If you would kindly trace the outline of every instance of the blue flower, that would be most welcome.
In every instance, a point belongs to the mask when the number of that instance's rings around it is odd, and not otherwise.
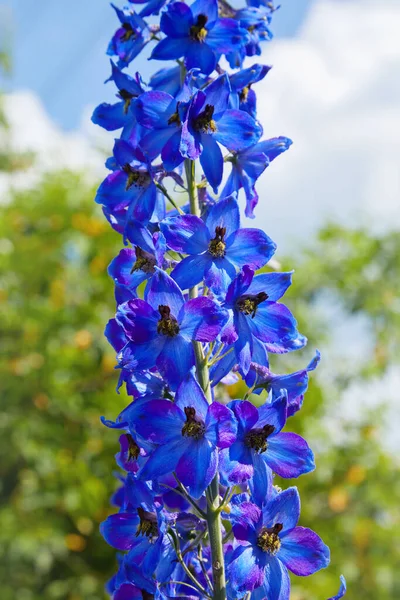
[[[157,232],[152,236],[147,228],[138,223],[130,224],[130,231],[126,233],[132,242],[134,239],[134,248],[125,248],[120,251],[117,257],[113,259],[108,268],[108,273],[112,278],[116,285],[117,292],[116,293],[118,303],[121,297],[127,300],[136,296],[137,287],[144,281],[148,280],[154,275],[156,266],[161,267],[166,267],[170,265],[164,259],[164,254],[166,250],[165,238],[161,232]]]
[[[227,319],[227,313],[208,297],[199,297],[185,302],[181,291],[175,281],[164,272],[156,267],[156,271],[146,289],[146,300],[134,299],[120,305],[117,310],[116,321],[123,329],[128,341],[119,354],[119,362],[122,367],[142,370],[157,367],[164,378],[173,388],[177,386],[194,364],[194,353],[191,340],[210,342],[216,339]]]
[[[129,0],[130,3],[135,4],[146,4],[146,6],[140,11],[139,15],[143,17],[153,15],[157,15],[163,6],[166,4],[167,0]]]
[[[139,139],[141,128],[137,123],[132,110],[132,104],[135,98],[144,92],[144,88],[138,72],[134,78],[119,70],[111,60],[112,73],[110,80],[114,81],[119,91],[117,95],[119,101],[114,104],[102,103],[94,110],[91,121],[109,131],[113,131],[122,128],[121,138],[135,141]]]
[[[125,140],[116,140],[114,147],[114,161],[109,161],[108,165],[116,168],[108,175],[99,187],[96,196],[95,201],[108,209],[123,211],[125,220],[124,229],[126,228],[126,223],[133,219],[144,224],[148,223],[156,206],[156,200],[158,191],[153,179],[153,174],[148,164],[142,160],[139,152]]]
[[[161,30],[167,37],[158,43],[152,53],[151,59],[168,60],[184,57],[186,69],[199,68],[204,74],[210,74],[216,68],[217,62],[221,54],[225,54],[241,48],[248,41],[248,33],[240,27],[239,23],[231,19],[218,19],[218,5],[217,0],[196,0],[190,7],[182,2],[172,2],[161,16],[160,26]]]
[[[225,291],[239,269],[246,264],[255,270],[266,264],[274,254],[277,245],[260,229],[241,229],[239,208],[235,197],[231,196],[220,201],[210,208],[204,221],[200,218],[193,215],[178,216],[165,219],[160,225],[168,246],[175,251],[188,254],[172,271],[171,275],[182,289],[187,289],[196,285],[204,278],[204,284],[217,294]]]
[[[308,576],[329,565],[329,550],[318,535],[308,528],[298,527],[297,524],[300,513],[300,499],[296,488],[290,488],[276,495],[262,510],[250,503],[243,503],[239,515],[235,515],[233,530],[235,536],[241,543],[234,552],[227,571],[231,589],[238,594],[260,588],[254,595],[255,600],[288,600],[290,595],[290,582],[287,569],[299,576]]]
[[[222,180],[223,168],[223,157],[218,143],[232,151],[238,151],[251,146],[257,142],[262,134],[262,128],[248,113],[239,110],[229,109],[229,100],[231,89],[227,75],[223,75],[215,80],[203,89],[196,92],[190,103],[182,129],[182,135],[180,147],[181,154],[185,157],[194,160],[200,157],[200,162],[204,172],[205,176],[215,192]]]
[[[226,450],[221,452],[221,470],[226,485],[241,484],[250,481],[250,485],[255,501],[260,504],[266,499],[266,493],[270,490],[271,470],[284,478],[293,478],[309,472],[315,469],[314,457],[312,452],[305,440],[296,434],[282,431],[285,425],[287,416],[287,396],[282,396],[270,404],[267,403],[258,408],[247,401],[235,400],[228,405],[235,415],[238,423],[238,429],[236,441]]]
[[[174,403],[167,400],[153,400],[140,403],[131,425],[141,437],[157,446],[138,475],[145,480],[151,480],[175,471],[182,482],[187,487],[194,498],[199,498],[214,478],[217,468],[217,448],[226,448],[234,441],[236,433],[236,424],[232,412],[226,407],[216,401],[209,405],[201,388],[190,372],[178,388]]]
[[[228,159],[232,165],[232,169],[221,195],[222,197],[227,196],[244,187],[246,198],[246,208],[245,213],[247,217],[254,218],[254,210],[258,202],[258,195],[255,189],[255,183],[270,163],[278,156],[289,148],[292,143],[290,139],[283,137],[278,137],[262,141],[244,150],[233,153]]]
[[[141,51],[150,40],[151,36],[150,31],[145,21],[140,16],[133,12],[126,13],[115,6],[111,4],[116,13],[121,25],[117,30],[111,40],[106,53],[111,56],[119,56],[118,66],[122,68],[126,67]]]
[[[212,373],[214,384],[219,381],[238,363],[244,375],[248,373],[254,358],[261,364],[268,364],[266,351],[274,353],[284,353],[295,350],[304,346],[307,339],[300,335],[297,329],[297,322],[287,307],[277,301],[281,298],[291,284],[291,273],[267,273],[254,276],[254,271],[245,265],[242,270],[236,277],[229,286],[224,305],[229,314],[229,320],[221,335],[222,341],[228,346],[233,345],[234,350],[218,363]],[[263,352],[265,362],[259,357]],[[257,350],[257,357],[253,356]]]

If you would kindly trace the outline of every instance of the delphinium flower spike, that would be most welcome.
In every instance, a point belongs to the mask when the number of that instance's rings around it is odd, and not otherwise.
[[[292,144],[285,136],[266,137],[257,116],[256,86],[272,68],[250,58],[261,54],[261,45],[271,38],[270,23],[276,7],[267,0],[250,0],[241,9],[224,0],[196,0],[190,4],[161,0],[131,0],[128,7],[113,6],[118,21],[107,51],[111,58],[111,80],[117,87],[117,103],[97,106],[92,121],[118,136],[106,165],[110,172],[99,187],[96,198],[112,228],[121,235],[121,249],[107,268],[115,287],[116,308],[104,331],[115,352],[119,374],[118,389],[124,386],[131,401],[117,416],[102,417],[102,423],[119,434],[120,449],[116,453],[119,486],[111,500],[117,511],[102,522],[101,533],[109,544],[120,551],[118,569],[105,588],[113,600],[167,600],[174,598],[221,600],[289,600],[291,572],[305,577],[329,565],[329,550],[316,533],[299,525],[300,499],[296,488],[279,489],[273,484],[275,474],[290,480],[314,470],[314,454],[305,439],[291,432],[286,420],[301,408],[308,383],[308,375],[319,363],[319,352],[304,370],[278,376],[269,367],[269,354],[298,351],[307,344],[294,317],[281,299],[292,282],[292,272],[276,273],[268,265],[277,248],[272,238],[257,228],[242,227],[242,214],[254,218],[258,200],[257,181],[268,165]],[[142,78],[129,64],[149,45],[152,66],[157,61],[175,61]],[[250,388],[244,398],[228,399],[222,382],[241,377]],[[160,25],[147,21],[147,16],[160,14]],[[345,594],[346,586],[343,578],[336,600]]]

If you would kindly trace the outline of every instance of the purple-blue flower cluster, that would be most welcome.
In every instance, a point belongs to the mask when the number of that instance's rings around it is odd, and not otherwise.
[[[257,181],[269,164],[292,144],[288,137],[265,138],[257,116],[256,84],[266,76],[271,67],[256,63],[244,66],[245,61],[261,54],[261,43],[271,38],[270,23],[275,7],[268,0],[248,0],[245,8],[238,9],[225,0],[196,0],[191,4],[162,0],[133,0],[123,10],[113,5],[119,22],[108,48],[117,103],[97,106],[91,119],[108,131],[120,132],[106,166],[110,171],[95,196],[111,226],[122,236],[123,247],[107,269],[115,284],[116,311],[104,333],[116,352],[120,386],[124,386],[132,401],[113,421],[102,418],[104,424],[120,431],[120,449],[116,456],[120,486],[111,500],[118,510],[102,523],[101,532],[106,541],[120,552],[118,570],[106,587],[113,600],[181,598],[219,600],[287,600],[290,595],[289,572],[305,577],[329,565],[329,550],[317,534],[299,525],[300,497],[294,486],[281,491],[274,483],[275,475],[292,480],[315,469],[313,452],[305,440],[291,431],[287,420],[301,408],[309,374],[319,363],[319,352],[305,370],[280,376],[269,369],[269,354],[293,352],[307,344],[289,308],[281,300],[292,281],[292,272],[276,272],[268,264],[277,249],[272,239],[260,229],[242,226],[241,212],[252,218],[258,202]],[[152,47],[150,59],[170,62],[146,80],[137,73],[128,73],[129,64],[149,43]],[[245,398],[230,400],[223,383],[241,377],[249,388]],[[161,13],[159,26],[145,19]],[[345,594],[344,579],[336,599]]]

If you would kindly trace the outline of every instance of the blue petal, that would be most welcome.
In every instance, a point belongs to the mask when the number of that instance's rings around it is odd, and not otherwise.
[[[257,428],[261,428],[267,425],[272,425],[274,428],[273,436],[279,433],[285,425],[287,413],[287,400],[285,395],[277,399],[271,404],[266,403],[259,407],[258,412],[258,420],[256,426]]]
[[[248,34],[246,29],[242,28],[236,20],[228,18],[223,18],[218,20],[214,27],[210,31],[207,37],[207,42],[217,54],[226,54],[235,50],[236,49],[241,49],[248,38]]]
[[[120,513],[109,516],[100,526],[100,532],[108,544],[119,550],[129,550],[134,545],[136,540],[135,535],[137,527],[139,523],[139,518],[136,512],[132,513]]]
[[[247,290],[251,283],[254,275],[254,271],[245,265],[229,286],[226,297],[226,305],[233,308],[237,299],[241,296],[247,292]]]
[[[265,552],[263,556],[259,557],[259,553],[254,550],[251,546],[238,546],[234,552],[228,570],[228,576],[231,586],[235,592],[244,593],[258,587],[263,583],[266,564],[268,561],[268,556]]]
[[[265,578],[262,586],[253,592],[252,599],[257,600],[289,600],[290,596],[290,580],[288,572],[286,568],[276,556],[270,556],[266,566],[265,574]]]
[[[247,265],[255,271],[265,265],[272,257],[276,249],[276,245],[262,230],[256,229],[240,229],[227,239],[226,257],[237,267],[240,268]],[[247,293],[255,293],[250,291]]]
[[[130,423],[137,433],[146,440],[158,444],[165,444],[177,439],[181,439],[182,435],[181,431],[186,419],[183,411],[174,403],[168,400],[161,399],[157,400],[139,400],[133,404],[132,408],[129,414]]]
[[[200,386],[192,373],[189,373],[180,385],[177,390],[175,398],[175,405],[180,408],[184,415],[184,407],[192,407],[196,410],[196,415],[199,415],[205,423],[209,405]]]
[[[153,50],[150,58],[158,60],[168,60],[180,58],[180,57],[185,55],[189,49],[190,45],[190,38],[175,38],[167,37],[159,42]]]
[[[211,482],[215,475],[217,467],[217,451],[212,449],[212,447],[208,440],[204,438],[197,440],[193,438],[189,438],[190,444],[178,463],[176,471],[179,478],[185,486],[189,488],[191,495],[195,498],[199,498]]]
[[[184,300],[182,292],[177,284],[167,273],[156,267],[156,271],[146,289],[146,299],[149,304],[157,310],[159,306],[168,306],[171,310],[172,315],[177,318],[180,310],[184,304]]]
[[[107,324],[104,333],[107,339],[112,346],[117,353],[124,347],[128,340],[125,334],[122,326],[114,319],[110,319]]]
[[[153,339],[157,334],[157,325],[159,317],[158,313],[146,302],[140,299],[134,299],[119,305],[117,310],[116,319],[119,325],[123,327],[125,332],[129,338],[138,344],[148,342]]]
[[[195,0],[191,6],[191,11],[196,20],[199,15],[203,15],[207,17],[207,26],[215,22],[218,18],[218,4],[216,0]]]
[[[204,296],[192,299],[186,302],[179,315],[180,327],[180,334],[187,340],[195,340],[205,342],[211,342],[216,339],[227,320],[228,316],[227,311],[220,307],[215,301],[210,298]]]
[[[186,375],[195,364],[195,360],[192,342],[185,339],[180,335],[173,338],[168,338],[165,343],[164,347],[157,360],[157,366],[159,370],[172,389],[175,389],[183,380]]]
[[[214,71],[217,61],[215,53],[210,46],[206,43],[190,40],[190,43],[185,54],[185,65],[187,70],[189,71],[194,68],[199,68],[202,74],[208,75]]]
[[[228,238],[240,228],[240,213],[238,203],[235,195],[233,195],[220,200],[215,204],[214,204],[209,211],[205,221],[210,234],[211,238],[215,238],[215,233],[216,227],[222,227],[226,229],[225,237]]]
[[[267,465],[262,455],[253,452],[253,458],[254,474],[249,483],[250,492],[253,499],[259,506],[263,506],[270,498],[272,493],[273,485],[272,471]]]
[[[166,219],[159,225],[165,237],[168,246],[173,250],[178,252],[182,252],[186,254],[198,254],[207,250],[210,240],[210,235],[208,230],[202,219],[194,215],[185,215]]]
[[[265,459],[269,467],[280,476],[284,478],[296,478],[303,474],[313,471],[315,468],[314,456],[306,441],[300,436],[294,433],[286,432],[282,432],[276,436],[272,436],[268,444],[268,449],[265,455]]]
[[[255,317],[248,320],[252,333],[263,342],[267,344],[267,349],[272,352],[281,353],[287,352],[293,350],[291,340],[296,338],[298,334],[296,327],[297,323],[292,314],[287,307],[282,304],[268,301],[264,301],[258,307]]]
[[[162,126],[167,126],[169,117],[176,111],[176,100],[168,93],[161,91],[151,91],[143,94],[135,101],[133,111],[139,123],[145,127],[151,129],[156,128],[161,120]]]
[[[256,295],[260,292],[266,292],[268,295],[268,300],[273,301],[279,300],[285,293],[292,283],[292,277],[293,271],[289,272],[279,273],[276,272],[270,273],[265,273],[255,276],[249,288],[247,293]]]
[[[206,134],[201,134],[201,143],[203,147],[203,150],[200,156],[200,162],[205,176],[215,193],[216,193],[221,182],[223,173],[223,157],[219,147],[212,135]]]
[[[286,533],[280,535],[281,545],[278,556],[285,566],[296,575],[301,576],[308,576],[323,568],[328,567],[330,560],[330,552],[328,548],[317,534],[308,528],[301,527],[297,527]]]
[[[167,128],[154,129],[146,135],[140,140],[140,147],[147,158],[151,161],[155,159],[162,151],[165,146],[171,137],[175,132],[175,128],[171,127]]]
[[[217,130],[214,135],[217,141],[230,150],[237,151],[248,147],[256,143],[262,134],[262,127],[248,114],[243,111],[231,110],[226,110],[222,117],[217,123]]]
[[[96,107],[91,118],[92,122],[102,127],[108,131],[112,131],[124,127],[129,117],[124,111],[125,102],[121,101],[114,104],[103,103]]]
[[[156,448],[137,475],[142,479],[148,481],[156,479],[175,470],[180,459],[188,450],[190,444],[189,440],[181,435],[180,439],[176,438],[167,443]]]
[[[169,139],[162,150],[161,155],[164,167],[167,171],[171,171],[179,166],[183,162],[184,158],[180,151],[181,131],[180,129],[176,130]]]
[[[263,508],[263,525],[266,527],[271,527],[276,524],[279,523],[283,525],[281,537],[282,536],[296,527],[300,513],[300,498],[297,488],[292,487],[280,492]]]
[[[196,256],[188,256],[179,262],[171,273],[171,277],[176,281],[182,290],[188,289],[200,283],[204,276],[204,271],[208,268],[212,261],[207,252],[206,254]]]
[[[206,104],[210,104],[214,107],[213,118],[216,122],[220,119],[228,108],[228,103],[230,92],[230,86],[228,76],[225,74],[216,79],[206,87],[205,87],[203,91],[206,96]]]
[[[226,258],[216,258],[211,262],[210,262],[206,268],[204,275],[204,282],[211,291],[218,295],[223,294],[227,290],[230,283],[235,278],[236,272],[235,268],[231,262]]]
[[[182,2],[173,2],[168,7],[161,15],[160,26],[162,32],[173,38],[181,38],[189,35],[190,28],[194,23],[192,9]]]
[[[236,438],[237,432],[237,423],[233,413],[229,408],[217,402],[213,402],[209,407],[206,422],[206,437],[214,446],[216,445],[220,448],[227,448],[233,444]]]

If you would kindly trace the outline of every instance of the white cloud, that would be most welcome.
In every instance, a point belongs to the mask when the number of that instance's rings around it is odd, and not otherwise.
[[[62,168],[82,171],[91,179],[100,177],[104,171],[104,155],[95,149],[88,136],[80,132],[65,133],[52,122],[36,94],[28,91],[24,91],[7,95],[3,97],[4,110],[9,126],[9,131],[3,135],[2,145],[7,144],[14,152],[32,152],[35,156],[33,166],[26,171],[20,173],[0,174],[0,188],[3,200],[9,187],[29,187],[39,180],[44,172]]]
[[[259,100],[259,117],[264,127],[265,136],[286,135],[294,140],[293,146],[266,171],[258,185],[260,200],[256,222],[259,227],[265,228],[284,250],[293,248],[297,238],[305,239],[330,216],[354,226],[363,223],[377,228],[398,227],[400,223],[400,76],[400,3],[396,0],[345,0],[318,0],[311,10],[298,37],[291,40],[278,40],[267,46],[262,59],[275,67],[256,88]]]

